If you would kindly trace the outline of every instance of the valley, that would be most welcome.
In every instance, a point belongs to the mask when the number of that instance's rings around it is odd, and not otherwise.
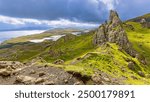
[[[145,27],[137,18],[123,22],[120,20],[119,16],[116,11],[111,11],[110,15],[109,20],[96,29],[91,30],[69,29],[57,29],[44,32],[44,33],[33,35],[24,36],[4,41],[0,46],[0,84],[25,84],[29,85],[33,84],[56,85],[84,85],[82,84],[89,85],[139,85],[150,84],[150,31],[149,27]],[[38,42],[31,42],[34,41],[52,37],[62,35],[59,39],[53,41],[49,39]],[[146,23],[149,22],[146,17]],[[139,19],[144,19],[143,17]]]

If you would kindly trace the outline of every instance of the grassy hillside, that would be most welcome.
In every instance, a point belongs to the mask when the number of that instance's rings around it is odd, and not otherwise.
[[[3,42],[3,44],[10,44],[8,43],[12,44],[17,43],[22,43],[30,41],[28,40],[41,39],[47,37],[49,37],[55,35],[61,35],[66,34],[66,35],[71,33],[74,32],[79,32],[83,30],[71,29],[52,29],[54,30],[45,31],[44,33],[31,35],[23,36],[15,38],[10,39]]]
[[[134,30],[133,30],[126,28],[126,29],[128,36],[128,37],[130,41],[133,45],[134,49],[137,51],[146,58],[147,62],[147,63],[149,66],[150,68],[150,29],[146,28],[143,28],[141,25],[141,24],[134,22],[127,22],[127,24],[132,25],[134,28]]]
[[[149,80],[150,74],[150,40],[149,42],[150,36],[150,29],[146,28],[143,28],[139,23],[131,22],[127,22],[127,24],[131,26],[130,27],[126,26],[123,28],[125,28],[128,35],[129,41],[133,44],[133,48],[146,58],[147,65],[144,65],[140,63],[137,59],[132,57],[124,51],[119,49],[119,46],[114,43],[107,43],[106,45],[100,46],[94,46],[93,43],[93,36],[95,33],[95,31],[92,31],[86,34],[85,34],[78,36],[73,35],[68,32],[66,36],[61,38],[57,41],[53,42],[54,41],[46,41],[38,44],[34,43],[26,42],[26,39],[43,37],[54,35],[55,33],[49,32],[45,33],[42,35],[35,35],[17,38],[6,41],[5,44],[0,46],[0,60],[14,60],[23,62],[27,62],[38,57],[39,57],[43,59],[48,63],[41,63],[40,61],[40,64],[46,64],[52,66],[59,66],[51,63],[59,59],[64,60],[64,64],[59,65],[60,68],[62,68],[71,73],[77,73],[81,75],[83,77],[93,78],[93,76],[97,75],[101,75],[109,77],[112,81],[120,81],[116,84],[120,83],[125,84],[150,84],[150,78]],[[129,63],[131,63],[131,61],[134,65],[130,69],[129,67]],[[131,28],[132,25],[132,30]]]
[[[147,20],[146,21],[150,22],[150,13],[149,13],[147,14],[146,14],[142,16],[137,17],[129,20],[127,21],[136,22],[140,22],[142,18],[143,20],[143,18]]]
[[[29,39],[27,38],[31,36],[20,37],[15,39],[8,40],[7,43],[0,46],[0,60],[11,60],[15,61],[15,60],[23,62],[25,62],[37,57],[41,57],[47,61],[48,62],[52,62],[58,59],[62,59],[66,61],[72,59],[76,57],[93,49],[94,49],[94,46],[92,44],[92,39],[94,32],[90,32],[89,34],[84,34],[80,36],[76,36],[68,33],[65,37],[63,37],[57,41],[55,42],[51,41],[47,41],[40,43],[23,42],[21,41],[26,41],[23,39]],[[44,34],[39,36],[45,36],[45,33],[42,33]],[[35,35],[36,37],[40,35]],[[33,37],[35,36],[33,35],[32,35]]]

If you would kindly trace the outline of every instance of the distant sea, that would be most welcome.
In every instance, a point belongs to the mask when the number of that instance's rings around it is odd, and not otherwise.
[[[24,30],[22,31],[0,31],[0,43],[4,41],[9,39],[18,37],[23,36],[37,34],[39,34],[45,31],[46,30]]]

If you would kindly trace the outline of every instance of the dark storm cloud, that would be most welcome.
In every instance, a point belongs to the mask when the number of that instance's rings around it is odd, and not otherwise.
[[[99,21],[97,22],[103,21],[106,16],[106,11],[107,13],[106,6],[101,2],[100,1],[97,5],[94,1],[98,1],[96,0],[0,0],[0,14],[2,15],[14,17],[32,18],[39,19],[55,20],[60,18],[74,20],[95,22]]]
[[[149,3],[150,5],[150,0],[0,0],[0,15],[8,16],[12,17],[27,18],[39,19],[52,20],[56,20],[62,18],[62,19],[66,19],[74,21],[93,22],[102,22],[107,19],[109,9],[111,8],[115,8],[120,14],[122,19],[127,19],[150,12],[150,8]],[[115,2],[119,2],[118,1],[120,2],[116,4]]]

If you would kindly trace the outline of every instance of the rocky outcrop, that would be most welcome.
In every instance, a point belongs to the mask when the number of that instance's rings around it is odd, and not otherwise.
[[[14,73],[16,69],[17,70],[19,68],[23,67],[24,65],[22,63],[13,61],[0,61],[0,76],[7,77]]]
[[[143,18],[143,20],[142,18],[140,22],[144,28],[150,28],[150,22],[147,22],[146,19]]]
[[[100,45],[108,43],[106,42],[115,43],[121,47],[119,48],[124,50],[129,54],[134,57],[135,57],[135,53],[136,54],[133,48],[132,47],[131,43],[129,41],[126,33],[123,27],[123,24],[118,15],[116,11],[111,10],[110,13],[109,20],[104,24],[103,24],[98,28],[94,37],[94,44],[96,45]]]

